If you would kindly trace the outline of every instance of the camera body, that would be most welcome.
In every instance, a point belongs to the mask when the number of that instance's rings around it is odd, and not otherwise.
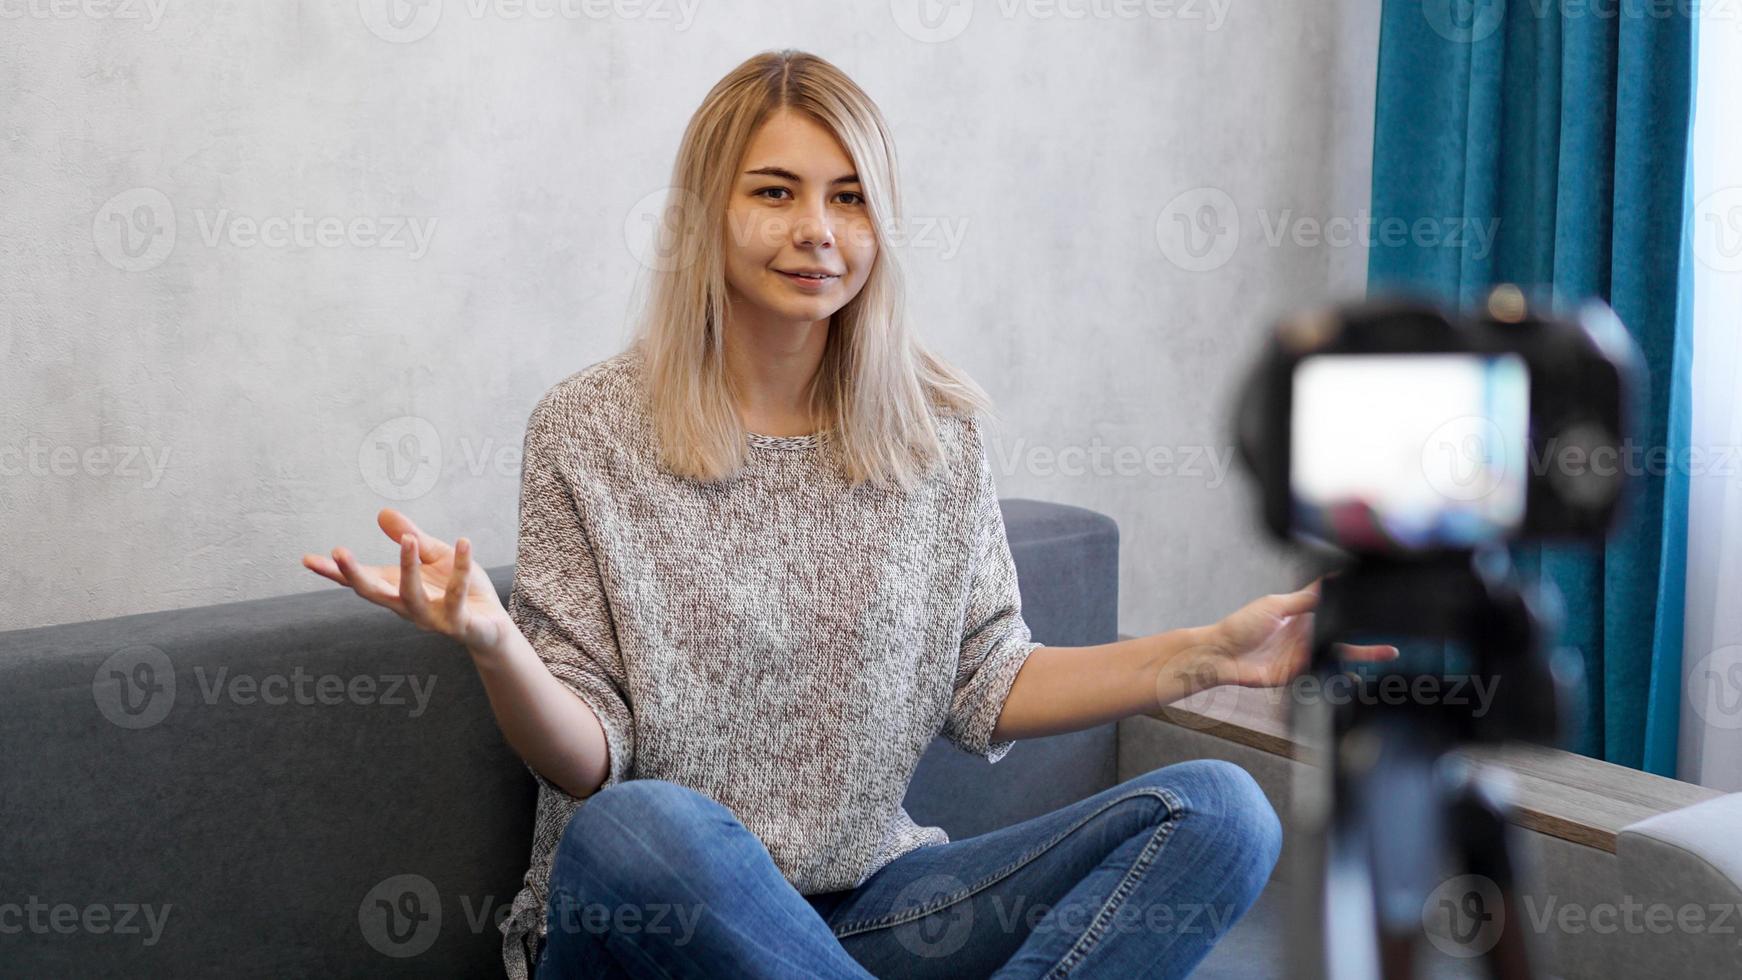
[[[1390,298],[1312,311],[1282,319],[1246,385],[1236,413],[1236,446],[1259,485],[1265,524],[1276,535],[1360,555],[1404,556],[1468,550],[1522,538],[1602,538],[1629,496],[1625,455],[1633,450],[1632,430],[1643,381],[1639,351],[1609,307],[1595,300],[1561,312],[1548,301],[1529,302],[1517,287],[1500,286],[1477,317],[1454,319],[1426,300]]]

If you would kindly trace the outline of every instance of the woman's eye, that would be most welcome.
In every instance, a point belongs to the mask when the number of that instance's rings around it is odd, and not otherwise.
[[[790,195],[790,190],[784,187],[772,186],[759,189],[753,192],[751,196],[761,196],[771,200],[784,199],[775,197],[771,195],[785,194]],[[841,192],[838,197],[849,198],[843,202],[857,207],[866,203],[863,195],[858,192]]]

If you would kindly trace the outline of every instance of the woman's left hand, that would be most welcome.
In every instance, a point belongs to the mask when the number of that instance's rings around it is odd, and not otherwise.
[[[1251,687],[1274,687],[1286,685],[1310,665],[1313,628],[1312,612],[1319,600],[1321,579],[1316,579],[1306,587],[1293,593],[1265,595],[1249,603],[1210,627],[1209,638],[1222,659],[1219,672],[1223,683]],[[1338,653],[1348,660],[1385,661],[1399,657],[1398,648],[1390,645],[1355,645],[1338,643]]]

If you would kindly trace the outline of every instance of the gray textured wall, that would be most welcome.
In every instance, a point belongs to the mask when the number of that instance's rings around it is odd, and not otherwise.
[[[1282,5],[1239,0],[725,3],[708,0],[496,0],[62,3],[0,0],[0,301],[4,310],[0,394],[0,628],[24,627],[334,587],[300,567],[299,554],[347,544],[377,563],[395,556],[372,517],[390,503],[442,536],[472,535],[486,565],[513,560],[520,437],[529,407],[557,379],[620,348],[635,304],[642,216],[661,190],[687,115],[722,73],[757,50],[794,45],[832,59],[876,97],[897,131],[908,201],[914,308],[936,346],[983,381],[1007,418],[994,449],[1000,493],[1080,504],[1114,515],[1123,529],[1122,628],[1140,633],[1214,619],[1256,593],[1292,584],[1279,552],[1252,530],[1253,499],[1231,459],[1222,419],[1258,331],[1282,308],[1360,289],[1365,265],[1359,238],[1343,236],[1366,210],[1376,4]]]

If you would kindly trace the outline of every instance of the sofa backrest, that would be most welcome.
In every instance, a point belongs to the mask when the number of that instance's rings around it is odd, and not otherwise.
[[[528,858],[535,789],[530,774],[502,737],[466,651],[332,585],[294,595],[0,633],[0,974],[26,976],[492,976],[500,973],[499,922],[519,888]],[[996,766],[966,755],[940,739],[929,749],[907,797],[914,818],[962,837],[1032,816],[1113,784],[1113,730],[1108,727],[1019,744]],[[1111,642],[1117,634],[1117,528],[1109,518],[1077,508],[1024,500],[1002,501],[1028,622],[1036,639],[1059,646]],[[383,901],[417,927],[395,935],[367,912]],[[513,566],[500,566],[490,574],[506,601]]]

